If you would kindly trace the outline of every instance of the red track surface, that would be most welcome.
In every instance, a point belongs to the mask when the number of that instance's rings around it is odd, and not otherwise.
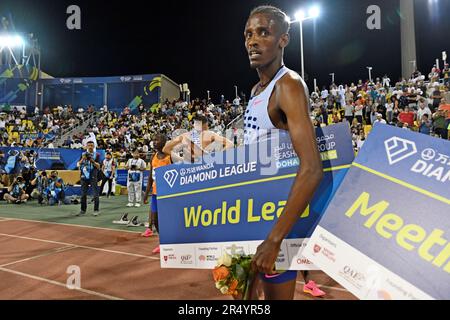
[[[192,300],[229,299],[220,294],[214,286],[210,270],[177,270],[160,268],[159,256],[150,254],[152,250],[158,243],[158,238],[143,238],[137,233],[37,222],[4,219],[0,221],[0,299],[127,299]],[[327,294],[327,299],[356,299],[322,272],[312,272],[311,276]],[[75,265],[81,268],[81,290],[71,290],[66,287],[68,277],[67,268]],[[302,292],[302,285],[300,276],[297,287],[296,299],[309,299],[313,298]]]

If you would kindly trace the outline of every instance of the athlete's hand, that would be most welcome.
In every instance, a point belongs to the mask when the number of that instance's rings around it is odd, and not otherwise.
[[[148,204],[148,197],[144,197],[144,204]]]
[[[274,274],[275,270],[275,263],[277,258],[279,254],[281,243],[276,243],[270,240],[266,240],[257,248],[257,252],[252,260],[252,267],[253,271],[256,271],[261,273],[270,274]]]

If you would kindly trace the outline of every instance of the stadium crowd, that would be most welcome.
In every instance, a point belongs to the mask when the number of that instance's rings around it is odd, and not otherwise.
[[[94,137],[98,148],[106,150],[112,153],[114,158],[120,163],[125,162],[132,157],[133,150],[138,150],[142,156],[148,160],[152,149],[152,142],[155,135],[160,133],[169,138],[178,130],[192,130],[193,118],[197,116],[205,116],[208,120],[212,131],[222,133],[227,127],[230,122],[243,113],[244,107],[240,104],[232,104],[227,101],[220,105],[215,105],[210,101],[196,99],[190,103],[180,99],[175,101],[166,101],[158,108],[150,110],[142,105],[138,107],[137,113],[125,107],[121,113],[109,111],[101,108],[95,125],[80,133],[71,137],[64,142],[63,147],[69,147],[73,149],[82,149],[86,141]]]
[[[338,86],[333,83],[328,90],[325,86],[321,92],[318,87],[311,95],[311,119],[316,127],[342,122],[348,122],[352,130],[354,146],[356,150],[360,149],[364,142],[370,129],[374,124],[379,123],[394,125],[402,128],[445,139],[449,139],[450,121],[450,72],[448,64],[445,64],[445,68],[441,71],[434,66],[429,75],[430,82],[425,82],[425,77],[418,71],[414,72],[409,79],[402,79],[392,87],[390,85],[391,81],[387,75],[372,82],[359,80],[357,84],[343,85]],[[444,82],[439,82],[442,75]]]
[[[191,102],[180,100],[166,101],[157,107],[149,108],[141,104],[133,111],[127,106],[120,112],[109,111],[107,105],[95,111],[93,105],[75,110],[70,106],[46,108],[41,112],[37,107],[31,115],[24,110],[13,109],[0,114],[0,146],[44,148],[54,148],[53,141],[85,121],[89,116],[95,116],[95,124],[68,137],[62,144],[62,148],[85,149],[87,142],[94,142],[95,148],[105,150],[107,157],[106,162],[100,163],[99,174],[95,182],[102,184],[102,189],[108,183],[108,195],[113,192],[112,185],[116,170],[121,168],[130,169],[130,161],[141,158],[143,162],[139,170],[147,170],[151,167],[152,157],[156,149],[153,144],[156,137],[161,134],[168,140],[177,136],[177,131],[193,129],[193,119],[201,117],[209,123],[209,130],[221,134],[238,117],[244,113],[244,107],[237,98],[233,103],[224,100],[222,104],[216,105],[210,101],[196,99]],[[333,84],[328,88],[314,90],[310,96],[311,120],[316,128],[342,122],[348,122],[351,128],[355,152],[361,148],[372,126],[377,123],[384,123],[445,139],[449,139],[450,121],[450,73],[448,63],[443,70],[439,70],[434,66],[429,75],[429,82],[424,80],[427,78],[417,71],[408,79],[403,79],[391,86],[391,80],[386,76],[369,81],[337,86]],[[15,153],[20,174],[8,175],[4,169],[7,161],[11,156],[0,152],[0,184],[4,185],[4,199],[13,203],[25,202],[31,198],[38,199],[39,203],[57,204],[70,203],[64,196],[65,182],[58,176],[58,172],[38,172],[34,165],[36,155],[35,151],[28,150]],[[135,204],[140,205],[141,199],[139,195]],[[135,202],[130,200],[129,205]]]
[[[87,107],[87,113],[81,108],[75,112],[71,106],[56,106],[52,108],[46,107],[42,112],[36,107],[32,113],[28,113],[25,108],[18,109],[17,107],[9,108],[4,108],[0,115],[0,146],[22,147],[41,148],[54,148],[53,141],[65,133],[71,130],[85,121],[88,115],[94,113],[93,106]]]

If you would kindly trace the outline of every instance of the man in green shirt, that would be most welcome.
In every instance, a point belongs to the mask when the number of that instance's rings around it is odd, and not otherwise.
[[[448,130],[446,124],[446,118],[443,111],[441,110],[437,110],[433,115],[433,120],[434,132],[439,136],[444,139],[448,139]]]

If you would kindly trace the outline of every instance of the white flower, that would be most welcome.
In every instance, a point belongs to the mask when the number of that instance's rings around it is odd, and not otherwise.
[[[223,286],[223,283],[220,281],[215,283],[216,288],[220,290]]]
[[[224,286],[220,288],[221,293],[223,294],[227,294],[229,289],[229,287],[228,286]]]
[[[218,260],[217,265],[220,266],[224,265],[222,266],[230,267],[232,263],[232,257],[225,252]]]

